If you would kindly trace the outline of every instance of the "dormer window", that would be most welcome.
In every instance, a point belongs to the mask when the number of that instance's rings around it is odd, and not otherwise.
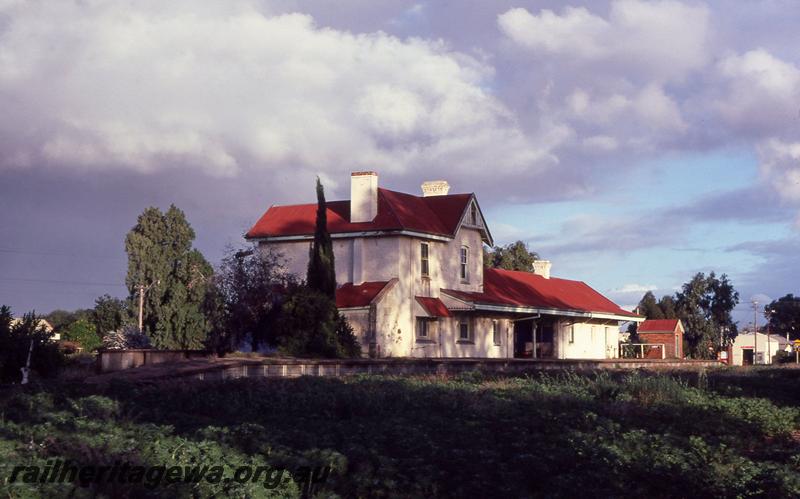
[[[420,244],[420,253],[421,277],[427,277],[430,275],[429,256],[429,244],[424,242]]]
[[[462,246],[460,250],[460,276],[461,280],[465,282],[468,281],[468,268],[469,248],[466,246]]]

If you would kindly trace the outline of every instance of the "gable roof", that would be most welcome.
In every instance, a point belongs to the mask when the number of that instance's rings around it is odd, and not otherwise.
[[[455,290],[441,290],[445,293],[456,298],[478,305],[500,306],[547,311],[570,312],[580,315],[597,314],[618,317],[622,320],[632,320],[641,319],[636,314],[626,311],[583,282],[557,278],[547,278],[532,273],[491,268],[485,268],[484,273],[484,292],[467,292]]]
[[[637,329],[638,333],[667,332],[674,332],[678,325],[680,319],[658,319],[656,320],[646,320],[640,324]]]
[[[454,237],[460,225],[463,216],[474,198],[474,194],[458,194],[424,197],[378,188],[378,209],[376,218],[370,222],[350,223],[350,200],[328,202],[326,208],[328,230],[332,234],[340,234],[374,232],[396,232],[407,231],[446,237]],[[314,233],[317,203],[281,206],[271,206],[245,235],[247,239],[291,238],[311,237]],[[484,223],[483,238],[487,243],[492,244],[491,236]]]
[[[364,307],[369,306],[379,293],[385,288],[389,281],[374,281],[372,282],[364,282],[358,285],[351,283],[346,283],[336,289],[335,296],[336,308],[347,308]]]

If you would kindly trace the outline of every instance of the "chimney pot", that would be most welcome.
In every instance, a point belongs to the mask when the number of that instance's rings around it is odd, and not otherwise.
[[[450,187],[447,181],[443,180],[436,180],[434,181],[426,181],[421,185],[423,196],[424,197],[446,195],[448,194]]]

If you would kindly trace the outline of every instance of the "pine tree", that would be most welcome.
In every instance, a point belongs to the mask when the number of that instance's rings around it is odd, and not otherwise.
[[[310,248],[309,261],[307,273],[307,284],[311,289],[316,290],[334,299],[336,287],[334,254],[331,238],[327,228],[326,202],[323,187],[318,177],[316,187],[318,205],[317,208],[314,240]]]
[[[138,311],[138,290],[140,285],[149,286],[144,301],[143,331],[148,335],[156,348],[200,348],[206,336],[208,327],[202,311],[206,282],[213,270],[201,253],[191,247],[195,234],[181,210],[173,205],[164,214],[156,207],[148,207],[139,217],[136,225],[127,235],[125,244],[129,263],[126,281],[130,294],[130,308]]]

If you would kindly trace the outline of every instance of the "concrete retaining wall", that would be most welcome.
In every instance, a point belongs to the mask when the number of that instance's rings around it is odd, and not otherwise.
[[[116,371],[139,367],[145,365],[168,363],[172,363],[195,358],[203,358],[213,356],[209,352],[200,350],[164,350],[142,349],[132,349],[128,350],[99,350],[97,358],[97,368],[98,372],[103,373]]]
[[[243,359],[239,362],[233,362],[229,359],[222,365],[182,373],[182,376],[200,379],[228,379],[248,377],[282,378],[305,376],[343,376],[361,374],[405,375],[450,375],[473,371],[492,373],[519,374],[543,370],[565,370],[630,369],[667,369],[706,368],[721,367],[720,363],[716,361],[620,360],[547,360],[513,359],[470,359],[453,358],[449,359],[401,359],[315,360],[289,359],[263,360]]]

